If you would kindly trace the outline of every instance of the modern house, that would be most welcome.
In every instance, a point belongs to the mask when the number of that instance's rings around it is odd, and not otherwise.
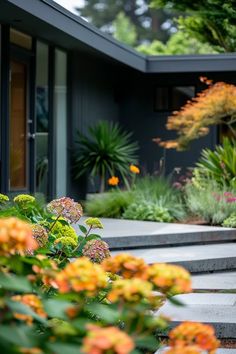
[[[85,186],[74,181],[71,175],[71,153],[77,129],[86,131],[87,127],[99,120],[110,120],[120,122],[124,128],[134,132],[134,139],[138,140],[140,147],[140,165],[149,172],[158,167],[159,162],[164,156],[166,173],[170,172],[176,167],[185,167],[192,166],[203,146],[211,147],[216,143],[219,135],[217,129],[213,129],[209,135],[193,144],[190,151],[180,153],[170,150],[164,151],[152,142],[153,137],[169,138],[171,134],[165,130],[166,118],[173,109],[177,109],[198,91],[203,88],[198,76],[203,75],[212,79],[236,83],[236,54],[146,57],[125,46],[50,0],[0,0],[0,61],[1,67],[0,84],[0,111],[1,125],[0,168],[1,192],[42,192],[51,197],[65,195],[77,196],[84,191]]]

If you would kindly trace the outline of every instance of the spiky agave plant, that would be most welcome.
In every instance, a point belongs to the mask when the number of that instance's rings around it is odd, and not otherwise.
[[[138,146],[137,142],[132,142],[131,140],[132,134],[125,131],[116,123],[104,121],[100,121],[95,125],[89,127],[88,135],[85,135],[80,132],[78,132],[77,146],[75,150],[74,169],[76,179],[77,179],[84,174],[88,173],[93,177],[100,176],[100,192],[105,191],[105,181],[107,173],[111,176],[118,174],[120,174],[126,183],[126,178],[129,173],[129,167],[131,163],[137,163],[137,154]]]

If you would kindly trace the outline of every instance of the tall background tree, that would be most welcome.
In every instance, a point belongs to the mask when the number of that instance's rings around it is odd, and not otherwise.
[[[161,8],[176,11],[180,11],[186,15],[185,17],[180,17],[178,21],[182,29],[191,36],[204,43],[208,43],[214,47],[219,51],[226,52],[234,52],[236,49],[236,0],[180,0],[152,0],[152,8],[160,9]]]
[[[120,13],[123,13],[135,27],[137,39],[134,45],[138,45],[145,41],[150,41],[157,39],[163,42],[167,41],[175,27],[173,20],[175,13],[165,9],[155,9],[150,8],[150,0],[85,0],[85,4],[77,9],[79,14],[87,19],[98,28],[109,34],[114,34],[115,30],[114,25],[114,21],[116,21]]]

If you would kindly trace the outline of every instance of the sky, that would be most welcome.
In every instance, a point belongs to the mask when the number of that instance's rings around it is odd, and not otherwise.
[[[76,6],[80,6],[84,4],[84,0],[53,0],[59,4],[72,12],[79,14],[75,11],[75,9]]]

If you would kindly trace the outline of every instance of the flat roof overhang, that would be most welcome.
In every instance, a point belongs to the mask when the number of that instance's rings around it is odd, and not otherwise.
[[[115,63],[126,65],[140,72],[148,74],[173,73],[194,73],[236,71],[236,53],[208,55],[186,55],[164,56],[153,56],[153,57],[142,55],[131,48],[117,41],[110,36],[105,34],[84,20],[68,11],[53,1],[51,0],[0,0],[0,22],[9,24],[18,29],[27,32],[32,35],[69,50],[76,50],[89,52],[95,56],[99,56],[111,60]]]
[[[53,1],[49,0],[0,0],[0,22],[9,24],[18,29],[26,32],[37,37],[48,41],[66,49],[75,50],[91,51],[95,54],[109,57],[115,61],[122,63],[142,72],[146,71],[146,63],[145,56],[138,53],[134,50],[113,39],[112,37],[103,33],[84,20],[68,11]]]

